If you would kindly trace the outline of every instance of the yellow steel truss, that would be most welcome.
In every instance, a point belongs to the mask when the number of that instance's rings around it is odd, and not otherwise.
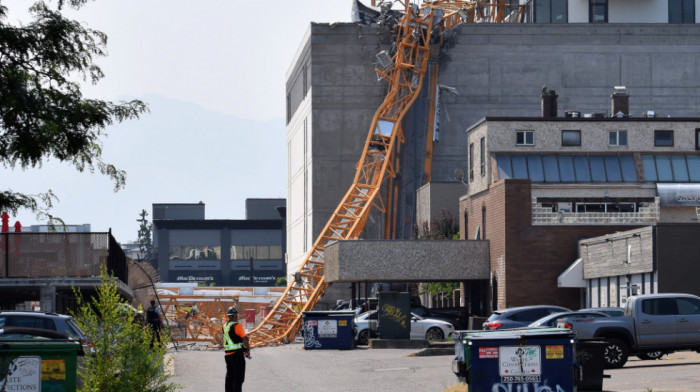
[[[312,247],[302,264],[295,280],[291,282],[266,318],[248,334],[252,347],[287,343],[294,337],[300,326],[302,312],[313,309],[329,284],[324,281],[324,248],[338,240],[357,239],[364,229],[370,211],[373,206],[383,213],[391,209],[378,197],[383,181],[395,177],[394,155],[404,138],[402,127],[403,118],[417,97],[421,88],[430,55],[431,38],[437,25],[437,38],[442,39],[441,32],[462,23],[481,21],[504,21],[507,16],[503,10],[510,5],[501,0],[489,1],[452,1],[446,0],[426,2],[420,7],[412,5],[408,0],[403,0],[405,12],[397,27],[397,42],[392,67],[376,70],[379,76],[388,82],[389,90],[383,102],[374,115],[361,157],[357,165],[354,181]],[[387,203],[393,203],[395,196],[387,198]],[[486,19],[484,10],[490,10]]]

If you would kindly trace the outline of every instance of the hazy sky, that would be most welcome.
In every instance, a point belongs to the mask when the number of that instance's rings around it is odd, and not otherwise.
[[[106,76],[98,85],[84,88],[85,96],[111,100],[138,98],[151,104],[151,113],[137,120],[110,127],[104,140],[104,160],[127,171],[127,187],[115,194],[108,178],[99,174],[79,173],[68,166],[49,161],[39,170],[0,170],[1,188],[37,194],[51,188],[61,200],[52,211],[70,224],[91,223],[93,232],[111,229],[119,243],[136,239],[138,213],[144,208],[151,214],[151,203],[205,202],[207,219],[243,219],[245,198],[286,198],[285,84],[286,73],[311,22],[328,23],[350,21],[352,0],[185,1],[177,0],[96,0],[71,15],[108,35],[108,56],[97,60]],[[0,4],[9,7],[9,22],[20,20],[31,2],[27,0],[0,0]],[[33,214],[25,211],[11,218],[10,224],[19,219],[23,225],[38,224]]]

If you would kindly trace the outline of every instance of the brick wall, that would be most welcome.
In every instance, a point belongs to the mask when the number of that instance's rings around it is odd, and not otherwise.
[[[532,226],[531,187],[529,180],[504,180],[491,185],[489,190],[460,200],[460,231],[466,234],[464,238],[473,239],[477,227],[483,224],[483,211],[486,211],[484,238],[489,240],[491,273],[497,283],[497,308],[537,304],[554,304],[576,309],[580,306],[580,289],[561,289],[557,287],[557,277],[573,262],[578,258],[578,243],[580,239],[598,236],[635,228],[631,226],[562,226]]]

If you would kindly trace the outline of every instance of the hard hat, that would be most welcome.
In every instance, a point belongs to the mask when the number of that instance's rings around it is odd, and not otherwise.
[[[230,306],[232,307],[229,307],[226,313],[228,314],[226,315],[237,315],[238,313],[238,311],[236,307],[234,306]]]

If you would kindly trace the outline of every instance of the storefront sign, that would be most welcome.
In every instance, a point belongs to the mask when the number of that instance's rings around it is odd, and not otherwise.
[[[657,183],[657,193],[660,199],[660,204],[663,206],[700,206],[700,184],[667,184]]]

